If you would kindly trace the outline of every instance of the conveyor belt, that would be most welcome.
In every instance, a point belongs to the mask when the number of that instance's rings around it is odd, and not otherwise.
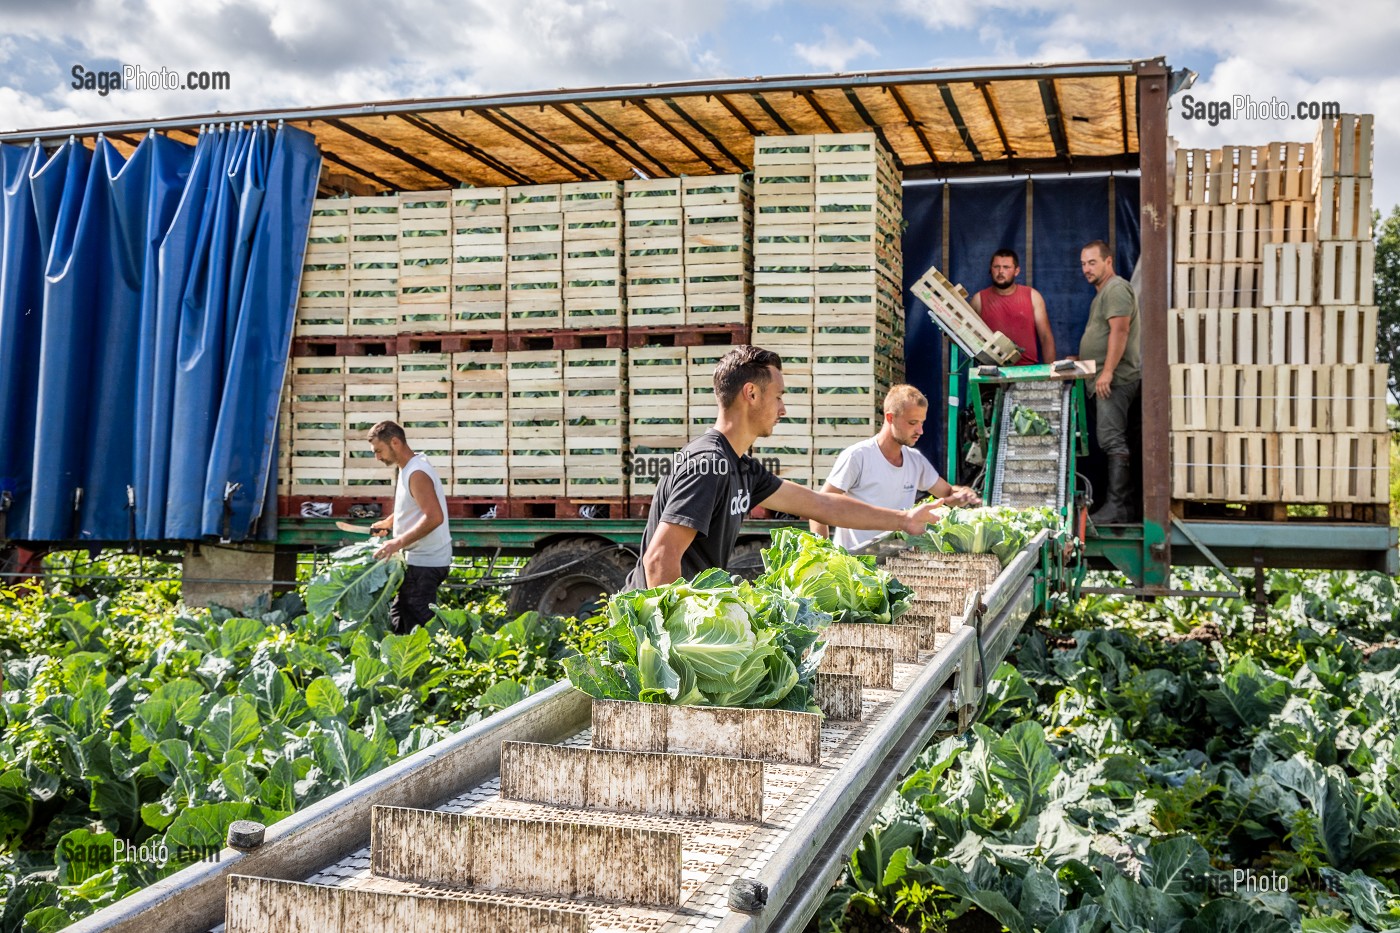
[[[994,450],[993,475],[989,504],[1024,508],[1042,506],[1061,508],[1065,505],[1067,482],[1065,464],[1068,460],[1070,436],[1071,382],[1011,382],[1005,387]],[[1014,415],[1018,408],[1030,409],[1045,417],[1052,432],[1048,435],[1018,435],[1014,428]]]
[[[742,759],[732,750],[696,755],[676,723],[665,738],[681,755],[596,751],[598,725],[568,728],[587,707],[577,692],[562,684],[392,768],[291,819],[270,828],[263,849],[227,855],[217,866],[197,866],[77,924],[72,930],[224,930],[233,933],[398,929],[657,931],[802,929],[897,779],[944,721],[976,707],[981,676],[998,663],[1034,606],[1033,573],[1050,536],[1043,532],[989,585],[986,559],[904,553],[893,561],[921,598],[901,626],[863,626],[874,640],[898,641],[904,647],[832,650],[861,673],[860,719],[820,722],[819,761],[797,764],[790,743],[749,744]],[[737,882],[754,882],[767,892],[767,905],[752,911],[736,909],[729,900]],[[678,775],[671,788],[646,787],[640,775],[657,765]],[[732,734],[747,742],[767,727],[744,714]],[[427,807],[421,801],[455,772],[465,778]],[[580,797],[605,797],[622,784],[630,788],[606,806],[580,806]],[[736,815],[753,789],[757,820]],[[542,829],[561,842],[532,854]],[[848,626],[832,636],[832,646],[854,640]],[[546,764],[531,771],[518,766],[533,755]],[[686,776],[718,766],[698,783]],[[639,851],[670,853],[675,856],[638,858]],[[500,841],[518,836],[523,841],[512,850]],[[462,872],[451,884],[438,875]]]

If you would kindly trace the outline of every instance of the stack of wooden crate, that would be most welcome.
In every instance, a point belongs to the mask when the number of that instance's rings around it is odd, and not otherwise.
[[[451,192],[453,229],[451,276],[451,331],[468,333],[479,332],[504,332],[506,299],[505,287],[507,234],[506,189],[501,187],[462,189]]]
[[[1335,518],[1382,514],[1353,508],[1388,502],[1388,440],[1385,405],[1387,367],[1375,363],[1377,315],[1372,293],[1370,206],[1370,116],[1347,116],[1324,122],[1313,145],[1275,143],[1252,152],[1242,149],[1177,154],[1176,294],[1170,338],[1173,450],[1173,497],[1184,502],[1270,503],[1281,514],[1287,505],[1328,505]],[[1241,283],[1249,280],[1249,248],[1258,249],[1257,306]]]
[[[564,307],[563,265],[564,235],[562,192],[560,184],[514,186],[507,193],[506,331],[532,331],[560,329],[563,325]]]
[[[562,349],[511,351],[506,355],[507,391],[509,496],[529,499],[559,497],[565,494],[564,376]]]
[[[454,224],[452,195],[449,190],[429,192],[404,192],[399,194],[398,215],[399,276],[398,281],[398,333],[444,332],[450,329],[451,312]]]
[[[683,181],[678,178],[630,179],[624,182],[625,260],[627,307],[627,323],[630,328],[649,327],[679,327],[685,324],[684,215],[681,203]]]
[[[691,438],[688,383],[688,348],[684,346],[643,346],[630,348],[627,353],[627,394],[628,446],[634,465],[657,464],[678,452]],[[631,470],[628,493],[633,496],[648,496],[653,494],[660,477],[656,472],[644,468]]]
[[[685,322],[687,326],[748,325],[751,311],[752,275],[751,249],[752,235],[752,195],[750,182],[741,175],[686,177],[681,179]]]
[[[299,291],[295,323],[295,333],[306,336],[345,336],[348,332],[350,283],[350,199],[318,199],[313,208]]]
[[[766,137],[755,140],[754,304],[753,341],[783,356],[789,418],[772,437],[755,447],[755,455],[777,457],[785,479],[820,485],[841,449],[878,431],[880,406],[889,387],[903,378],[903,330],[900,178],[892,158],[873,134],[837,134],[817,136]]]
[[[750,185],[742,175],[727,175],[661,179],[629,179],[624,183],[625,263],[629,328],[676,328],[687,325],[704,326],[744,325],[748,324],[751,291],[750,250],[752,207]]]
[[[582,182],[562,185],[563,226],[564,327],[578,329],[620,328],[623,324],[624,306],[622,189],[617,182]]]
[[[469,500],[492,499],[506,496],[508,491],[508,460],[509,436],[508,425],[506,351],[469,351],[453,353],[453,451],[452,494]]]
[[[563,350],[564,387],[565,495],[574,498],[618,500],[628,495],[626,476],[621,472],[622,455],[626,440],[626,386],[622,347],[610,348],[572,348]]]
[[[446,491],[453,487],[454,426],[453,354],[440,352],[401,353],[395,357],[398,372],[397,391],[398,421],[405,432],[408,445],[415,453],[424,455],[432,463]]]
[[[396,335],[399,328],[399,219],[399,201],[396,195],[373,197],[353,197],[349,199],[349,300],[347,333],[354,335]]]

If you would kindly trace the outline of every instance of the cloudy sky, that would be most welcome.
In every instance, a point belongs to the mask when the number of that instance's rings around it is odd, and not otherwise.
[[[412,0],[393,4],[364,0],[231,0],[191,3],[186,0],[0,0],[0,130],[243,109],[719,77],[1165,56],[1171,65],[1197,71],[1196,99],[1226,102],[1239,93],[1257,100],[1338,101],[1345,111],[1377,114],[1375,203],[1385,212],[1400,201],[1400,16],[1383,0],[1188,0],[1144,7],[1079,0],[832,0],[802,3],[771,0]],[[127,91],[103,95],[70,87],[74,65],[100,71],[125,65],[229,71],[230,91]],[[1170,129],[1184,147],[1312,139],[1313,123],[1258,120],[1208,125],[1182,119],[1177,108]]]

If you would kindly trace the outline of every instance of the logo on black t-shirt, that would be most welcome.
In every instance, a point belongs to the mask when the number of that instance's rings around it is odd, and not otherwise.
[[[741,489],[731,498],[729,512],[730,516],[737,515],[746,515],[751,509],[751,497],[749,489]]]

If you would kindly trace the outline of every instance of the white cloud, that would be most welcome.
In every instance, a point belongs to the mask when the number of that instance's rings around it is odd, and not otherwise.
[[[842,37],[832,26],[823,26],[823,38],[818,42],[809,44],[803,43],[795,43],[793,48],[796,55],[811,66],[826,71],[845,71],[850,62],[862,56],[878,56],[878,52],[872,44],[860,37]]]
[[[98,121],[363,101],[686,79],[719,70],[722,63],[709,45],[709,36],[725,20],[725,1],[698,4],[680,0],[465,0],[412,0],[387,6],[375,0],[308,0],[292,5],[266,0],[194,6],[181,0],[121,0],[97,11],[36,7],[6,18],[0,49],[9,93],[0,98],[0,128],[50,126],[73,119]],[[147,68],[228,71],[232,90],[222,93],[127,91],[101,96],[67,87],[74,62],[95,68],[123,62]]]

